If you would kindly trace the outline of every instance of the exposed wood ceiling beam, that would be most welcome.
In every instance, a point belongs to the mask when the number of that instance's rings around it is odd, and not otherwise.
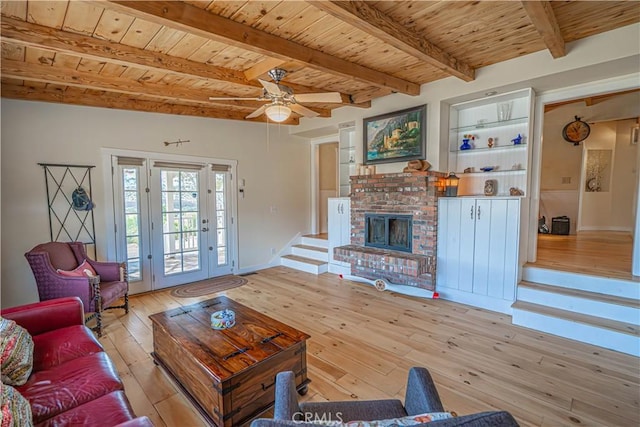
[[[37,88],[25,86],[2,84],[1,89],[3,97],[15,99],[49,102],[72,104],[76,105],[119,109],[170,114],[195,116],[211,118],[264,122],[268,121],[264,115],[253,119],[245,119],[247,113],[226,108],[214,108],[203,106],[196,106],[176,104],[169,104],[161,102],[135,99],[129,97],[107,92],[99,95],[86,93],[83,89],[69,87],[65,90],[46,88]],[[292,116],[282,124],[291,124],[295,125],[299,123],[299,119]]]
[[[584,98],[562,101],[551,104],[546,104],[544,108],[545,113],[553,110],[562,106],[571,104],[576,103],[584,102],[586,106],[591,106],[615,97],[636,92],[640,92],[640,89],[636,88],[637,89],[633,89],[617,92],[604,94],[600,95],[596,95]]]
[[[123,93],[140,96],[144,95],[177,101],[184,100],[208,104],[215,104],[207,100],[209,96],[228,96],[223,93],[216,93],[201,89],[193,89],[159,83],[137,81],[126,78],[114,76],[108,76],[70,69],[55,68],[48,65],[38,64],[12,60],[2,60],[2,76],[12,78],[77,87],[81,88]],[[250,108],[257,108],[265,104],[264,102],[256,101],[225,101],[221,104]]]
[[[192,61],[160,53],[114,43],[108,41],[59,30],[52,28],[9,18],[3,17],[0,27],[1,40],[25,46],[40,48],[100,61],[106,61],[125,66],[131,66],[152,71],[167,72],[189,78],[224,81],[240,85],[254,87],[262,89],[261,83],[246,78],[243,72],[235,70]],[[293,90],[299,93],[306,93],[324,91],[321,89],[300,85],[290,84]],[[353,104],[352,97],[348,94],[340,94],[344,104]],[[366,102],[355,106],[367,108],[371,105]]]
[[[0,32],[3,41],[77,55],[90,59],[101,61],[107,60],[113,63],[156,71],[168,72],[190,78],[200,78],[225,81],[241,85],[261,86],[247,81],[242,72],[234,70],[188,60],[156,52],[149,51],[92,37],[85,36],[27,22],[8,18],[3,16],[0,25]]]
[[[139,18],[207,38],[222,42],[271,57],[286,60],[295,60],[315,69],[349,78],[372,85],[411,95],[419,95],[420,85],[366,67],[325,53],[234,21],[182,2],[162,1],[124,1],[108,0],[109,7]]]
[[[550,2],[548,1],[526,0],[521,2],[524,10],[539,33],[542,37],[545,44],[554,58],[566,56],[565,43]]]
[[[268,71],[281,65],[288,62],[279,58],[267,58],[260,62],[249,69],[244,71],[244,74],[247,80],[254,80],[268,72]]]
[[[414,32],[402,26],[380,11],[361,0],[353,1],[322,1],[312,0],[308,2],[317,8],[335,17],[404,52],[465,81],[471,81],[475,79],[475,71],[470,65],[455,58]]]

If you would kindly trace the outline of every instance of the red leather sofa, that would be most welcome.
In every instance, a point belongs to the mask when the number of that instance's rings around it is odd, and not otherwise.
[[[25,384],[15,388],[30,402],[34,426],[66,426],[70,425],[135,427],[154,426],[146,416],[136,418],[124,393],[123,386],[114,366],[101,345],[84,323],[84,312],[81,300],[76,297],[66,297],[5,309],[0,313],[2,317],[13,320],[28,331],[34,339],[33,371]]]

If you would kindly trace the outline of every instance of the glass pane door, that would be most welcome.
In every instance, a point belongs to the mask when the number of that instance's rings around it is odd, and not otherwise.
[[[120,165],[114,157],[114,199],[116,206],[116,255],[118,260],[126,263],[130,289],[130,293],[137,293],[152,290],[151,277],[151,267],[148,257],[150,249],[148,198],[146,191],[146,170],[143,164],[137,165]]]
[[[201,210],[205,207],[201,202],[201,194],[206,193],[202,187],[204,171],[158,168],[154,168],[152,175],[156,175],[153,181],[159,191],[155,191],[152,186],[152,200],[155,207],[153,224],[154,246],[154,256],[155,288],[160,288],[200,280],[207,277],[207,267],[205,262],[206,236],[203,232],[207,231],[205,226],[200,227],[201,222],[207,222]]]
[[[230,173],[216,171],[212,173],[210,186],[212,190],[213,199],[210,204],[210,210],[215,221],[210,222],[210,242],[212,242],[210,249],[210,276],[213,277],[227,274],[231,274],[233,267],[231,259],[232,253],[231,248],[230,227],[231,219],[229,201]]]

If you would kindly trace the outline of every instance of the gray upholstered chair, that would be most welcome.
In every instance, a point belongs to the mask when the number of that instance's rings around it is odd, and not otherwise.
[[[400,400],[394,399],[365,401],[325,402],[298,402],[298,397],[295,385],[295,377],[293,372],[282,372],[277,374],[276,381],[274,419],[256,419],[251,423],[251,427],[281,427],[285,426],[310,427],[319,425],[303,422],[305,414],[309,414],[307,419],[322,419],[326,421],[369,421],[396,418],[430,412],[445,412],[433,381],[427,369],[418,367],[412,367],[409,372],[404,407]],[[519,425],[516,421],[508,412],[500,411],[491,411],[421,424],[426,427],[440,427],[463,426],[476,427],[503,426],[510,427]]]

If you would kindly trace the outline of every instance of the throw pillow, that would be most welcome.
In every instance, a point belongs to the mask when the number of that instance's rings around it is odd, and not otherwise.
[[[57,269],[57,273],[58,273],[64,276],[71,277],[94,277],[98,274],[96,272],[86,259],[80,264],[80,265],[73,270],[69,271]]]
[[[0,414],[0,423],[2,427],[29,427],[33,426],[32,413],[29,402],[14,388],[6,384],[2,384]]]
[[[18,325],[14,321],[0,317],[0,366],[2,383],[15,386],[23,385],[27,380],[33,368],[33,356],[34,346],[33,339],[25,329]]]
[[[398,418],[380,420],[364,421],[354,421],[342,422],[336,421],[312,420],[310,423],[335,427],[395,427],[412,426],[440,420],[449,419],[455,416],[449,412],[432,412],[430,413],[426,413]]]

